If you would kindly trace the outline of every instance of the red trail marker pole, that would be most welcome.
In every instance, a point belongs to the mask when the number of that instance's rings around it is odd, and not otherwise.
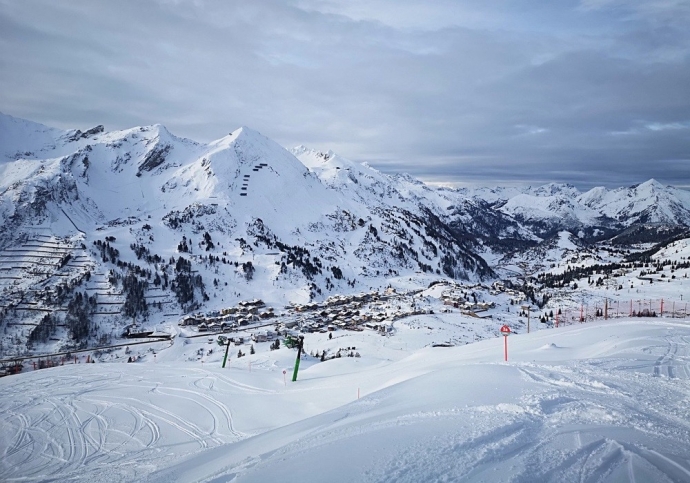
[[[508,362],[508,348],[507,341],[509,334],[510,336],[511,331],[510,327],[506,325],[503,325],[500,329],[501,334],[504,336],[504,361]]]

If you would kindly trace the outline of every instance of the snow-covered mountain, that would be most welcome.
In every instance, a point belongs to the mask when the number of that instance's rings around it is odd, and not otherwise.
[[[496,210],[519,222],[541,237],[548,237],[563,229],[575,231],[584,230],[589,233],[604,233],[611,236],[625,228],[638,224],[660,224],[690,226],[690,193],[670,186],[664,186],[652,179],[639,185],[610,190],[603,187],[598,187],[582,193],[572,185],[552,183],[534,188],[465,188],[457,190],[459,194],[487,202]]]
[[[330,152],[323,153],[301,146],[289,151],[257,132],[244,126],[211,143],[200,143],[173,135],[164,126],[155,125],[108,132],[100,125],[86,131],[61,130],[0,114],[0,311],[0,316],[17,307],[30,311],[21,316],[30,324],[44,311],[62,310],[81,293],[98,293],[97,306],[118,307],[112,310],[88,309],[121,322],[147,316],[153,311],[173,316],[199,309],[218,310],[242,299],[259,298],[278,304],[321,300],[334,293],[355,292],[386,287],[390,277],[418,277],[426,283],[439,276],[480,281],[496,276],[483,257],[512,266],[526,249],[548,247],[551,239],[564,230],[586,241],[621,234],[633,240],[638,223],[690,226],[690,194],[652,181],[638,186],[613,190],[598,188],[583,194],[571,185],[551,184],[535,188],[435,189],[406,174],[388,175]],[[156,303],[139,304],[143,298]]]
[[[594,209],[602,215],[617,220],[626,226],[636,223],[657,223],[690,225],[690,192],[678,189],[671,186],[665,186],[653,179],[651,179],[641,184],[612,190],[601,187],[593,189],[579,196],[577,200],[579,204]]]
[[[304,161],[259,133],[243,127],[214,142],[203,144],[174,136],[160,124],[107,133],[101,126],[85,131],[63,131],[2,115],[0,119],[3,127],[0,166],[0,249],[13,250],[36,245],[36,236],[56,236],[67,240],[71,258],[79,257],[79,273],[137,272],[153,279],[175,278],[180,256],[190,263],[188,272],[201,274],[201,281],[181,305],[188,311],[211,298],[271,297],[280,302],[325,298],[330,292],[359,291],[386,283],[384,277],[419,272],[476,280],[493,275],[485,261],[471,250],[471,246],[440,219],[442,203],[449,204],[436,191],[407,176],[392,177],[333,155],[319,157],[305,148],[299,153]],[[35,271],[38,260],[29,256],[23,265],[13,264],[14,256],[5,251],[2,268],[23,280],[28,291],[58,274],[44,270],[42,276],[26,277],[27,271]],[[180,289],[178,284],[162,283],[162,289]],[[425,197],[437,197],[437,201],[425,204]],[[13,292],[13,288],[5,287],[5,295]]]

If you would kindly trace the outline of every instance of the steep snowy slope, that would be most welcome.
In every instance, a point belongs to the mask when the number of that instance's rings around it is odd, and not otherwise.
[[[368,166],[352,162],[330,151],[324,153],[302,146],[298,146],[289,151],[320,179],[329,188],[339,191],[364,202],[385,203],[389,204],[393,201],[406,204],[407,200],[403,199],[393,188],[387,176]]]
[[[492,208],[489,203],[476,197],[467,197],[462,190],[455,190],[444,188],[433,188],[406,174],[386,175],[372,168],[365,163],[361,164],[350,161],[332,152],[323,153],[299,145],[291,151],[327,185],[350,199],[358,199],[370,206],[386,207],[388,209],[404,208],[410,211],[420,211],[430,213],[450,228],[453,233],[469,247],[480,248],[482,244],[502,249],[518,246],[528,245],[537,238],[517,223],[514,218]]]
[[[457,194],[435,189],[406,174],[386,175],[364,163],[355,163],[331,151],[324,153],[303,146],[299,146],[290,150],[299,160],[313,172],[329,187],[342,193],[350,199],[356,199],[370,206],[377,206],[396,207],[412,210],[424,207],[433,211],[436,215],[443,216],[457,198]]]

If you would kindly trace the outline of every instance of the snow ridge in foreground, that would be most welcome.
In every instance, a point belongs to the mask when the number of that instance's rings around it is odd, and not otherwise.
[[[80,481],[274,481],[616,481],[690,481],[690,367],[690,326],[687,322],[626,320],[573,326],[510,337],[510,363],[502,362],[503,340],[493,339],[461,347],[421,349],[396,362],[367,365],[365,360],[347,358],[307,367],[296,384],[283,385],[282,368],[267,361],[250,372],[245,368],[192,367],[187,364],[106,364],[66,366],[0,380],[5,397],[0,403],[1,451],[0,478],[4,481],[42,481],[52,478]]]

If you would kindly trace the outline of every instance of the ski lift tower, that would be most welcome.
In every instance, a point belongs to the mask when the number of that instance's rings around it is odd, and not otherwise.
[[[296,382],[300,363],[301,355],[303,351],[304,337],[303,335],[299,335],[298,338],[297,347],[298,351],[293,374],[292,382]]]

